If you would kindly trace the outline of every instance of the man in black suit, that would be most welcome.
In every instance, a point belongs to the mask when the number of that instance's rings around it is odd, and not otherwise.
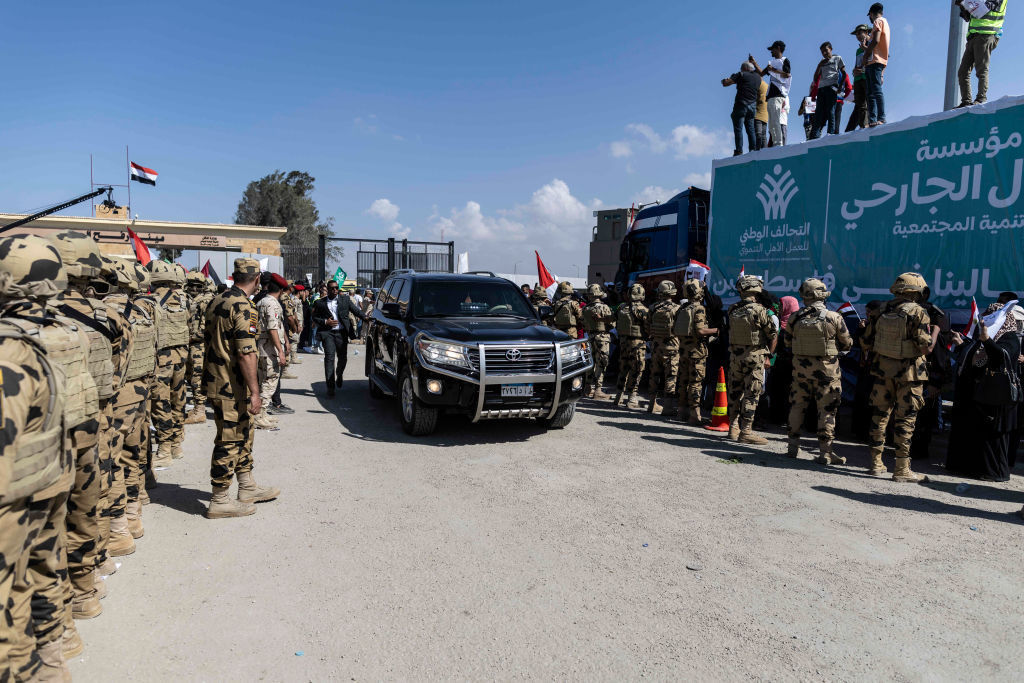
[[[349,313],[365,321],[365,315],[346,294],[339,294],[338,282],[330,281],[327,285],[327,297],[317,300],[312,311],[313,322],[319,329],[318,335],[324,349],[325,374],[329,398],[335,396],[335,389],[342,386],[344,369],[347,363],[347,347],[349,339],[354,334]]]

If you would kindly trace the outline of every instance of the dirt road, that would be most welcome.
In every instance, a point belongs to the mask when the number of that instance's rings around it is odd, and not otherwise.
[[[770,452],[728,442],[717,435],[589,401],[565,430],[545,433],[528,422],[479,424],[449,417],[432,438],[412,439],[401,432],[394,403],[370,400],[362,374],[362,356],[352,358],[344,387],[335,400],[325,399],[321,356],[306,356],[285,385],[285,400],[297,414],[281,417],[281,430],[255,436],[256,479],[282,488],[282,495],[248,518],[208,521],[202,516],[210,491],[208,472],[214,424],[187,427],[184,458],[162,473],[144,512],[145,536],[109,582],[102,617],[78,623],[87,650],[70,663],[75,680],[306,680],[539,678],[610,679],[632,678],[916,679],[1021,679],[1024,661],[1024,522],[1012,514],[1024,504],[1024,469],[1008,484],[973,483],[958,495],[959,479],[924,469],[938,480],[930,486],[900,484],[863,475],[864,448],[841,444],[850,466],[827,468],[785,458],[782,437],[774,434]]]

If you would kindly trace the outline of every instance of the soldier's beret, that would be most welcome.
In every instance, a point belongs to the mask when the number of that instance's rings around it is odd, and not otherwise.
[[[242,274],[256,274],[260,272],[260,265],[257,260],[249,258],[239,258],[234,260],[234,272]]]
[[[287,289],[289,286],[287,281],[280,274],[274,273],[271,278],[273,282],[283,289]]]

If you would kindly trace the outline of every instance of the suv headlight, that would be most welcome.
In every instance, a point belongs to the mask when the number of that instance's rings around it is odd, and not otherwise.
[[[445,365],[463,368],[470,368],[469,360],[464,346],[426,339],[422,339],[417,342],[419,350],[424,360],[428,363],[438,365]]]
[[[560,346],[561,361],[563,365],[570,365],[579,362],[583,359],[583,350],[587,344],[585,343],[573,343]]]

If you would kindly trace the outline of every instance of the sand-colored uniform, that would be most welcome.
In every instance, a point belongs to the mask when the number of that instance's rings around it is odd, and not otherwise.
[[[186,362],[189,339],[188,321],[189,309],[186,295],[181,287],[165,285],[154,286],[153,297],[157,305],[157,365],[151,400],[152,423],[162,450],[168,445],[174,450],[177,458],[184,436],[184,413],[186,402]]]
[[[674,330],[680,343],[680,356],[677,386],[681,405],[685,404],[690,409],[699,408],[709,352],[706,337],[697,333],[698,330],[707,328],[706,308],[698,301],[689,300],[676,311]]]
[[[738,418],[740,430],[749,430],[752,426],[757,405],[763,392],[765,379],[765,363],[770,355],[769,346],[777,333],[766,308],[751,299],[742,299],[728,309],[731,360],[729,370],[728,398],[730,419]]]
[[[194,407],[202,409],[206,403],[206,396],[202,378],[202,367],[204,352],[205,313],[214,295],[208,292],[203,292],[190,299],[189,306],[189,314],[188,323],[190,339],[186,373]]]
[[[582,319],[584,328],[591,341],[591,345],[595,368],[595,386],[599,388],[603,386],[604,376],[609,364],[611,337],[610,331],[615,327],[615,317],[611,308],[602,301],[597,301],[587,305],[582,312]]]
[[[839,357],[852,349],[852,339],[841,315],[826,309],[824,302],[818,302],[792,313],[783,332],[787,344],[793,351],[793,376],[790,390],[789,439],[798,439],[808,404],[812,399],[816,402],[818,413],[818,440],[831,442],[834,438],[837,413],[841,403],[842,393]]]
[[[563,296],[554,303],[552,309],[552,323],[553,327],[567,333],[571,338],[576,339],[578,336],[578,327],[581,321],[582,315],[581,309],[578,303],[570,296]]]
[[[918,413],[924,404],[923,390],[928,377],[928,371],[926,355],[932,343],[928,328],[930,321],[926,310],[916,303],[902,298],[897,298],[883,305],[879,311],[869,316],[861,341],[862,347],[871,360],[871,372],[875,379],[869,401],[872,408],[872,421],[869,437],[869,448],[879,453],[884,448],[886,429],[891,416],[893,420],[893,440],[896,458],[909,458],[911,442]]]
[[[661,390],[664,397],[673,397],[676,393],[677,378],[679,370],[680,342],[673,331],[676,317],[680,305],[670,300],[661,300],[650,306],[649,329],[652,342],[649,389],[653,396]]]
[[[270,406],[272,397],[276,389],[281,372],[281,361],[278,352],[270,333],[274,329],[277,333],[283,349],[283,338],[286,333],[285,313],[282,306],[274,296],[266,295],[256,305],[258,316],[258,326],[257,347],[259,355],[258,364],[258,379],[260,386],[260,396],[265,406]]]
[[[633,394],[637,392],[646,363],[646,349],[645,332],[648,324],[649,310],[642,302],[628,302],[620,305],[617,315],[617,327],[619,339],[620,366],[623,377],[623,394]]]
[[[236,473],[252,470],[253,425],[248,409],[248,389],[238,361],[238,356],[257,352],[258,316],[256,308],[240,288],[233,286],[214,298],[206,312],[204,380],[208,400],[213,407],[217,431],[211,461],[211,480],[214,487],[228,487]]]
[[[66,380],[60,368],[48,360],[38,335],[27,334],[22,327],[0,321],[0,600],[5,618],[0,620],[0,680],[26,680],[37,673],[40,661],[33,654],[37,647],[63,636],[62,624],[64,592],[58,575],[66,564],[64,530],[66,503],[75,471],[70,452],[66,447],[63,425]]]

